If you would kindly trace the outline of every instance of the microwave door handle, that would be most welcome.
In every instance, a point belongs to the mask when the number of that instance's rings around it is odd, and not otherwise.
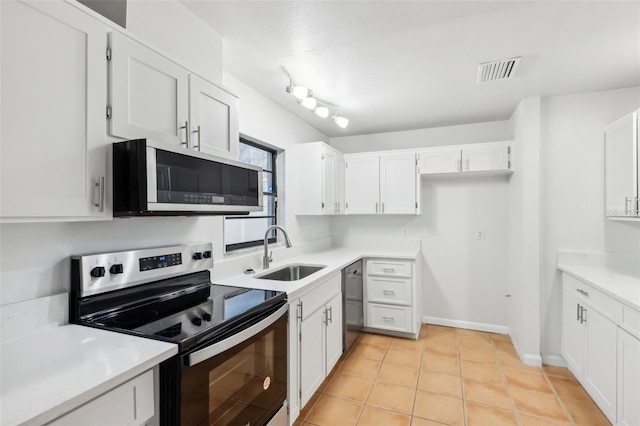
[[[263,331],[274,323],[288,311],[288,304],[286,304],[266,318],[242,331],[233,335],[226,339],[192,353],[188,357],[188,366],[192,366],[211,358],[249,339]]]

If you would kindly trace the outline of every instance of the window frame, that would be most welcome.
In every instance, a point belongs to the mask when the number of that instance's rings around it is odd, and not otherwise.
[[[240,136],[239,140],[239,144],[244,144],[267,152],[271,154],[271,170],[263,170],[263,173],[271,173],[272,177],[271,181],[272,185],[272,191],[268,192],[263,188],[263,196],[273,197],[274,207],[274,215],[266,215],[252,216],[248,215],[224,216],[225,225],[227,220],[235,220],[268,219],[273,218],[273,225],[278,224],[278,195],[277,172],[277,165],[278,151],[264,144],[250,140],[244,137]],[[264,240],[262,239],[230,244],[224,243],[224,253],[229,254],[244,249],[261,246],[264,244]],[[277,236],[274,232],[274,237],[269,237],[267,241],[270,244],[277,242]],[[223,241],[226,236],[226,228],[223,232]]]

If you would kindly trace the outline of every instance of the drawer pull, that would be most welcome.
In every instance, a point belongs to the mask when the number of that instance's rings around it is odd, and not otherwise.
[[[578,292],[583,295],[587,297],[589,297],[589,293],[588,292],[581,289],[577,289]]]
[[[395,269],[393,268],[382,268],[384,272],[395,272]]]
[[[395,321],[395,317],[391,317],[383,316],[382,318],[383,320],[388,322],[391,321]]]
[[[395,291],[391,290],[383,290],[381,291],[385,294],[395,294]]]

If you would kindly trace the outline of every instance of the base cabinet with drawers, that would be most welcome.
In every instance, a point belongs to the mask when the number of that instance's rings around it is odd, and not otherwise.
[[[365,263],[365,329],[388,334],[394,334],[405,337],[417,338],[421,324],[418,291],[417,292],[415,262],[410,260],[382,259],[367,259]]]
[[[636,311],[609,296],[592,286],[566,273],[563,276],[562,330],[562,353],[571,371],[607,417],[613,424],[640,425],[640,326],[637,331],[633,327]]]

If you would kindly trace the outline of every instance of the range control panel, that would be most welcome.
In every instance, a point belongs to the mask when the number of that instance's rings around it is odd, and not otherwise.
[[[87,255],[72,257],[72,286],[81,293],[81,297],[107,292],[161,279],[192,273],[213,268],[212,243],[186,245]]]

